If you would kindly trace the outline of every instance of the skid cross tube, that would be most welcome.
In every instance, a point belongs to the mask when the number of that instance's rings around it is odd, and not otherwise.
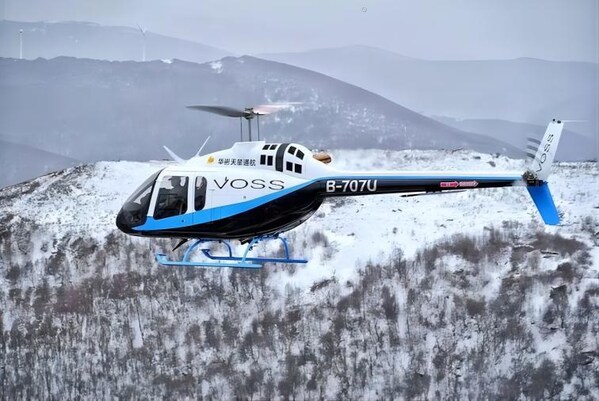
[[[181,261],[170,261],[164,253],[156,253],[156,259],[160,264],[168,266],[212,267],[254,268],[261,268],[263,263],[294,263],[303,264],[308,262],[304,259],[291,259],[289,251],[289,247],[286,239],[277,235],[270,235],[255,237],[250,241],[241,257],[235,256],[233,254],[232,248],[228,241],[222,240],[198,239],[186,250]],[[277,239],[281,241],[283,245],[285,257],[256,257],[248,256],[249,253],[259,242],[273,239]],[[205,248],[201,249],[202,253],[210,261],[204,262],[194,262],[189,260],[192,253],[199,245],[208,242],[217,242],[226,245],[228,255],[224,256],[220,256],[212,255],[210,248]]]

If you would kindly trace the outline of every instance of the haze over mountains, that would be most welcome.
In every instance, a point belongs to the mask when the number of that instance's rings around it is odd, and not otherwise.
[[[525,136],[540,136],[550,118],[590,120],[586,125],[568,123],[559,147],[558,159],[585,159],[598,148],[589,145],[597,135],[597,64],[557,63],[528,59],[492,61],[529,55],[552,60],[598,60],[598,0],[406,2],[206,1],[141,1],[7,0],[0,3],[0,18],[39,20],[93,20],[108,26],[77,22],[0,24],[0,185],[27,180],[0,190],[0,400],[355,400],[599,400],[599,169],[591,162],[554,163],[549,185],[561,222],[559,226],[545,226],[526,187],[498,188],[416,197],[389,195],[331,198],[301,226],[281,234],[288,239],[290,256],[309,260],[306,264],[268,264],[258,270],[163,267],[155,261],[155,252],[167,252],[172,260],[182,258],[186,247],[173,249],[180,240],[127,236],[115,226],[115,216],[141,181],[175,161],[146,161],[166,157],[162,143],[188,158],[208,136],[213,136],[204,152],[228,146],[239,138],[239,120],[187,110],[186,104],[205,104],[241,107],[276,101],[302,102],[262,120],[262,137],[272,141],[296,141],[332,151],[332,167],[342,170],[524,171],[531,164],[521,157]],[[399,52],[353,46],[309,52],[330,75],[274,60],[240,57],[203,45],[147,32],[145,62],[141,62],[144,41],[137,22],[151,30],[241,52],[259,53],[369,43]],[[255,246],[247,256],[280,256],[284,250],[276,240]],[[401,53],[435,59],[485,58],[490,61],[433,61],[402,57]],[[225,244],[205,243],[215,255],[225,255]],[[23,29],[23,60],[18,60],[19,29]],[[243,253],[246,246],[232,240],[233,253]],[[218,184],[206,173],[208,191]],[[197,247],[191,260],[205,256]]]
[[[526,137],[540,137],[549,118],[582,118],[588,122],[568,125],[557,155],[558,160],[588,160],[596,157],[597,113],[597,65],[588,63],[556,63],[530,59],[494,61],[431,61],[415,59],[372,47],[357,46],[264,56],[303,68],[250,57],[219,59],[231,53],[209,46],[146,32],[146,57],[150,62],[142,63],[142,36],[137,28],[104,26],[82,22],[30,22],[0,21],[0,56],[12,57],[0,60],[0,138],[12,144],[4,146],[3,164],[16,163],[0,180],[0,187],[33,177],[36,164],[40,174],[72,165],[73,160],[89,161],[123,159],[142,160],[164,157],[161,146],[165,144],[187,157],[206,137],[211,136],[207,151],[228,146],[239,138],[239,121],[187,110],[188,104],[214,104],[242,107],[271,102],[290,101],[303,102],[301,106],[261,120],[263,136],[272,141],[297,141],[316,148],[442,149],[465,148],[522,157]],[[24,58],[33,60],[18,60],[18,29],[24,29]],[[20,158],[8,153],[16,146],[26,149]],[[27,155],[43,154],[44,163],[31,162]],[[196,62],[213,61],[203,64],[179,61],[172,58]],[[63,57],[47,60],[60,55],[70,55],[80,59]],[[316,70],[328,75],[308,71],[302,67]],[[411,110],[435,117],[430,119]],[[526,123],[515,123],[507,120],[530,121]],[[128,60],[123,62],[110,62],[101,60]]]
[[[317,71],[374,92],[420,113],[464,119],[498,119],[544,125],[552,117],[587,120],[571,129],[594,139],[598,131],[599,105],[598,97],[599,77],[598,64],[581,62],[557,62],[528,58],[508,60],[480,60],[448,61],[413,59],[384,50],[365,46],[351,46],[342,48],[321,49],[292,53],[262,54],[261,57]]]
[[[98,24],[86,22],[27,22],[0,20],[0,57],[19,57],[19,30],[23,28],[23,55],[24,59],[47,58],[52,58],[60,56],[67,56],[107,60],[131,60],[142,61],[143,53],[143,37],[138,27],[125,27],[103,26]],[[205,62],[232,55],[230,52],[200,43],[166,36],[147,31],[145,34],[146,60],[167,59],[178,59],[196,62]]]
[[[455,128],[469,132],[475,132],[493,138],[501,140],[519,148],[524,149],[528,143],[528,138],[542,138],[546,129],[546,125],[538,125],[526,123],[517,123],[503,120],[491,119],[468,119],[464,120],[447,117],[434,117],[439,121]],[[595,159],[597,155],[592,138],[574,132],[580,123],[576,122],[567,122],[562,134],[556,156],[557,160],[568,161],[586,161]]]
[[[271,141],[296,141],[315,148],[441,149],[467,148],[480,151],[522,156],[522,151],[503,142],[458,130],[411,111],[375,94],[318,73],[287,65],[246,56],[238,58],[227,57],[217,62],[198,64],[180,61],[166,62],[113,62],[62,57],[49,60],[28,60],[0,59],[0,132],[5,139],[84,161],[121,159],[144,160],[164,157],[161,145],[165,144],[185,156],[190,157],[207,136],[211,136],[207,151],[229,146],[239,138],[239,120],[189,110],[184,106],[192,104],[217,104],[241,107],[271,102],[290,101],[303,103],[294,109],[261,119],[262,135]]]
[[[0,187],[16,183],[37,176],[46,172],[59,170],[67,167],[76,165],[81,163],[80,161],[58,154],[46,151],[23,144],[19,144],[4,140],[0,137],[0,170],[2,174],[0,178]]]

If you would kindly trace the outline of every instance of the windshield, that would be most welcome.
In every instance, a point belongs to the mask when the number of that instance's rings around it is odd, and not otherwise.
[[[162,170],[152,174],[152,175],[142,183],[140,187],[127,199],[121,211],[125,223],[131,227],[142,224],[145,222],[149,207],[152,191],[156,180]]]
[[[145,194],[149,188],[150,192],[156,179],[162,170],[152,174],[152,175],[144,181],[134,193],[127,199],[125,203],[133,202],[137,202],[141,197],[142,199],[144,192]]]

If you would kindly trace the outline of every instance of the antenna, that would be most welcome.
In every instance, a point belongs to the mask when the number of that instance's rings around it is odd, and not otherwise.
[[[140,32],[142,36],[142,61],[145,62],[146,60],[146,35],[147,29],[143,28],[139,25],[137,25]]]
[[[23,59],[23,29],[20,29],[19,32],[19,59]]]
[[[210,136],[208,136],[196,154],[196,157],[200,156],[200,154],[203,149],[209,140],[210,138]]]

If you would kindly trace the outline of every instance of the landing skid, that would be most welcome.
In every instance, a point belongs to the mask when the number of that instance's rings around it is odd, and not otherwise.
[[[187,249],[181,261],[170,261],[165,253],[156,253],[156,260],[161,264],[165,266],[211,267],[225,267],[255,269],[263,268],[263,263],[307,263],[306,259],[294,259],[290,258],[288,245],[286,239],[276,235],[272,236],[262,236],[253,238],[247,246],[245,251],[241,257],[233,255],[231,246],[227,240],[211,240],[201,239],[197,240],[191,245]],[[281,258],[272,258],[248,256],[248,254],[258,242],[275,239],[280,240],[283,244],[285,256]],[[191,253],[201,244],[207,243],[211,242],[216,242],[224,244],[227,248],[228,255],[223,256],[217,255],[212,255],[210,249],[207,248],[201,249],[204,256],[210,260],[203,262],[190,261]]]

